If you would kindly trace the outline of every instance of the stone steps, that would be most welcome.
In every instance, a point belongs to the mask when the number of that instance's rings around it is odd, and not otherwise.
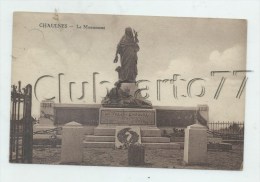
[[[115,136],[98,136],[90,135],[86,135],[85,140],[87,142],[115,142]]]
[[[115,142],[94,142],[84,141],[83,143],[83,147],[88,148],[115,148]]]
[[[150,149],[180,149],[180,144],[176,143],[143,143],[145,147],[145,148]]]
[[[143,143],[143,145],[144,145],[146,149],[180,149],[180,144],[176,143]],[[115,143],[113,142],[94,142],[84,141],[83,144],[84,147],[87,148],[115,148]]]
[[[161,130],[157,128],[155,129],[141,129],[141,136],[144,137],[161,137]]]
[[[141,142],[147,149],[180,149],[180,144],[170,142],[170,138],[165,137],[161,137],[161,130],[158,128],[154,126],[140,126]],[[116,126],[106,125],[99,125],[98,127],[94,128],[94,135],[86,135],[85,139],[83,143],[84,147],[91,148],[115,148],[115,140]]]
[[[102,128],[98,127],[94,129],[94,135],[97,136],[115,136],[116,129],[114,128]]]
[[[170,138],[164,137],[142,137],[141,139],[142,143],[170,143]]]
[[[115,142],[115,136],[98,136],[90,135],[86,135],[85,137],[85,141],[88,142]],[[170,143],[170,138],[164,137],[142,137],[141,139],[142,143]]]
[[[97,136],[115,136],[116,129],[112,127],[96,127],[94,130],[94,135]],[[161,130],[155,127],[152,127],[148,128],[141,128],[141,136],[146,137],[160,137],[161,135]]]

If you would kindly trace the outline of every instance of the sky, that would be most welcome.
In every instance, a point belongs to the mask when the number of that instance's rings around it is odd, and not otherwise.
[[[13,26],[12,84],[16,84],[20,79],[23,86],[30,83],[34,88],[36,80],[43,75],[50,75],[54,78],[45,78],[40,81],[37,87],[38,101],[33,94],[33,114],[38,116],[40,101],[45,98],[56,97],[54,101],[58,104],[58,73],[65,73],[61,78],[61,103],[78,103],[93,104],[93,72],[100,73],[96,76],[97,90],[97,104],[99,104],[106,93],[106,88],[111,89],[118,78],[115,69],[119,64],[113,63],[117,44],[124,33],[124,29],[130,26],[138,32],[140,50],[138,54],[138,73],[137,80],[147,80],[151,82],[141,83],[140,87],[148,86],[149,99],[154,105],[163,106],[196,106],[200,104],[208,104],[210,121],[244,121],[245,91],[238,100],[236,96],[245,74],[234,75],[230,73],[210,75],[210,71],[229,71],[246,69],[246,43],[247,25],[245,20],[225,19],[191,18],[169,17],[123,16],[102,15],[37,13],[15,13]],[[172,79],[173,74],[181,74],[175,83],[178,88],[178,100],[172,96],[172,89],[173,85],[169,82],[161,84],[161,100],[157,100],[156,93],[156,79]],[[194,78],[201,78],[205,80],[193,83],[191,97],[187,96],[187,83]],[[218,99],[213,99],[216,92],[222,76],[227,77]],[[68,28],[43,28],[38,25],[43,24],[66,24]],[[81,84],[84,80],[88,82],[85,88],[86,95],[84,99],[78,100],[81,95]],[[105,27],[105,29],[97,30],[77,28],[77,25],[83,27],[83,25]],[[74,82],[72,89],[72,102],[69,96],[69,82]],[[201,86],[205,86],[205,95],[201,97],[196,97],[201,91]],[[100,84],[101,81],[108,81],[111,83]],[[247,76],[250,82],[250,72]]]

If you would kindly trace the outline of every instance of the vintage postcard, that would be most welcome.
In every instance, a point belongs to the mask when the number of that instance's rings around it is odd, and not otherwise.
[[[164,168],[243,170],[245,98],[245,87],[252,71],[246,69],[247,20],[237,19],[189,18],[173,17],[82,14],[15,12],[13,16],[12,89],[11,93],[10,146],[9,162],[14,163],[53,164],[70,164],[86,166],[108,166]]]

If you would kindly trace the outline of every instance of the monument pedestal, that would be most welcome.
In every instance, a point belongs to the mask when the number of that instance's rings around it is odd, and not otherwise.
[[[84,146],[91,148],[115,148],[115,141],[116,127],[118,126],[125,127],[129,127],[134,126],[140,128],[141,139],[141,143],[147,148],[180,149],[180,145],[176,143],[171,143],[169,138],[165,137],[161,137],[161,131],[156,125],[156,109],[126,108],[100,108],[99,124],[94,130],[94,135],[88,135],[85,137]]]
[[[99,125],[101,125],[106,126],[104,125],[111,126],[125,125],[129,126],[133,125],[138,126],[156,126],[156,110],[154,109],[149,109],[129,108],[100,108],[99,117]]]

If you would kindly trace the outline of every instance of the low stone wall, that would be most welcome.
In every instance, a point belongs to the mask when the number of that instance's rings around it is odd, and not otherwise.
[[[197,107],[172,107],[156,106],[158,107],[153,107],[156,109],[156,113],[157,127],[172,127],[185,128],[190,125],[195,124],[195,116],[197,109]]]
[[[63,125],[71,121],[76,121],[82,125],[93,126],[97,126],[99,123],[99,110],[102,105],[96,104],[91,105],[89,104],[54,104],[54,125]],[[195,115],[197,110],[198,112],[198,107],[173,107],[157,106],[152,107],[156,110],[156,123],[157,127],[183,128],[185,128],[190,125],[195,124]]]
[[[71,121],[76,121],[81,124],[84,125],[97,126],[99,121],[99,111],[100,105],[96,105],[78,104],[55,104],[54,107],[54,124],[57,125],[63,125]]]

